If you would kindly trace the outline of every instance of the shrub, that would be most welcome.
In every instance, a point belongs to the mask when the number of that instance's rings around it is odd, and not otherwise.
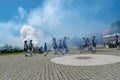
[[[107,43],[106,46],[107,44],[109,48],[114,48],[115,46],[115,45],[111,43]]]
[[[1,53],[15,53],[22,52],[24,50],[18,49],[11,49],[9,50],[1,50]]]

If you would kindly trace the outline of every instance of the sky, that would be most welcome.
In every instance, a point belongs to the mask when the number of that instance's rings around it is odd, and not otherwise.
[[[45,42],[49,42],[53,37],[60,38],[64,37],[65,36],[73,37],[75,36],[82,37],[90,33],[95,32],[101,32],[105,30],[109,29],[110,25],[114,22],[118,20],[120,20],[120,4],[119,6],[120,0],[0,0],[0,46],[6,44],[6,43],[10,44],[14,46],[22,46],[22,43],[21,38],[22,34],[20,33],[21,29],[25,26],[29,26],[35,29],[35,36],[41,44]]]

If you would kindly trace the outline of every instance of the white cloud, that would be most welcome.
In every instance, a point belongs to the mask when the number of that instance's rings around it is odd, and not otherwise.
[[[22,45],[18,43],[20,43],[20,40],[17,34],[15,33],[19,31],[19,24],[16,24],[12,22],[8,22],[6,23],[0,23],[0,31],[1,29],[0,34],[0,38],[1,36],[0,42],[0,46],[1,46],[8,43],[9,44],[15,46],[20,46]],[[14,32],[14,30],[15,30],[15,31]]]
[[[23,7],[19,7],[18,10],[20,18],[22,18],[22,19],[26,17],[27,16],[27,12]]]

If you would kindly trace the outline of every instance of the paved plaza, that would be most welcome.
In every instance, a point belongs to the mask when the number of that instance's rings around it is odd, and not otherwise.
[[[56,64],[51,62],[50,60],[57,57],[61,57],[64,55],[58,54],[60,55],[55,55],[53,53],[49,54],[45,58],[43,54],[39,54],[35,55],[32,57],[24,57],[24,54],[17,55],[1,56],[0,57],[0,80],[120,80],[120,62],[113,63],[109,64],[102,65],[86,66],[72,66]],[[118,56],[120,57],[120,52],[119,50],[111,49],[99,49],[97,52],[97,54],[111,55]],[[72,50],[68,55],[82,55],[76,50]],[[92,54],[87,52],[82,54]]]

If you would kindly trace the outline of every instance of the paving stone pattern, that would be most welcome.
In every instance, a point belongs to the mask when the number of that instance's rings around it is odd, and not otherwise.
[[[57,64],[50,62],[51,59],[63,55],[55,55],[51,53],[52,54],[48,54],[47,57],[44,57],[43,54],[39,54],[35,55],[32,57],[24,57],[24,54],[19,55],[1,56],[0,57],[0,80],[120,80],[120,62],[111,64],[104,65],[98,66],[81,66],[77,67],[73,66],[68,66]],[[97,54],[101,54],[114,55],[120,56],[120,51],[115,50],[105,51],[107,52],[101,50],[100,52],[100,49],[97,53]],[[68,54],[70,55],[79,54],[79,51],[72,51]],[[82,53],[85,54],[91,54],[89,53]]]

